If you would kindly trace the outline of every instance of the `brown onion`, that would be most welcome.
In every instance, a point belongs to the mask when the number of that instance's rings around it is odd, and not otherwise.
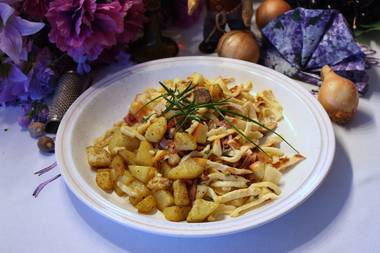
[[[318,99],[330,117],[332,121],[341,124],[348,123],[357,111],[359,99],[357,89],[353,82],[336,74],[330,67],[326,65],[322,68],[321,72],[322,84],[319,91],[318,95]]]
[[[291,7],[286,1],[282,0],[265,0],[259,7],[256,12],[256,23],[257,25],[260,30],[268,24],[266,23],[268,23],[273,20],[287,11],[291,9]]]
[[[243,31],[237,31],[236,30],[225,33],[219,41],[217,48],[217,52],[219,56],[224,57],[239,59],[252,62],[257,63],[260,56],[260,50],[258,45],[255,39],[251,33]]]

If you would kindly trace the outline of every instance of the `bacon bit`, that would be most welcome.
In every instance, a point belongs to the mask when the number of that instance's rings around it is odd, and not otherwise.
[[[191,206],[193,206],[193,202],[194,202],[197,195],[197,184],[194,180],[193,183],[190,187],[189,197],[190,199]]]
[[[261,152],[258,152],[257,154],[256,152],[257,160],[262,162],[265,163],[271,163],[272,161],[272,159],[265,154]]]
[[[175,127],[177,123],[175,118],[172,119],[167,122],[167,129],[175,128]]]
[[[223,126],[227,129],[231,129],[232,128],[230,124],[224,120],[223,120],[218,123],[220,124],[218,125]]]
[[[244,159],[239,168],[246,168],[251,164],[253,159],[254,159],[255,156],[256,158],[256,154],[247,154]]]
[[[237,141],[233,139],[231,139],[227,141],[227,143],[231,148],[235,149],[239,149],[241,146],[241,144]]]
[[[134,124],[138,122],[138,120],[135,115],[130,112],[128,112],[128,113],[124,118],[125,123],[129,126],[133,126]]]

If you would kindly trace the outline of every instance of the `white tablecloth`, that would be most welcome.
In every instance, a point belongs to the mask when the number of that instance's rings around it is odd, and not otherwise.
[[[6,253],[97,252],[157,252],[198,252],[308,252],[343,252],[347,253],[368,252],[380,252],[380,196],[380,130],[380,68],[369,71],[371,79],[370,88],[366,96],[360,100],[359,110],[353,122],[345,127],[335,126],[337,146],[335,158],[330,173],[323,184],[307,201],[290,213],[264,226],[245,232],[217,238],[195,239],[180,239],[149,234],[131,229],[115,223],[94,212],[75,197],[65,185],[61,178],[51,184],[35,199],[31,194],[38,184],[60,172],[57,168],[39,178],[32,173],[50,164],[55,160],[54,155],[48,156],[40,155],[35,142],[26,131],[20,131],[15,118],[21,113],[19,108],[8,108],[0,112],[0,253]],[[181,44],[181,55],[196,54],[201,35],[199,25],[183,33],[169,32]],[[380,57],[380,34],[371,33],[361,40],[378,51],[377,57]],[[98,74],[98,79],[123,67],[115,65]]]

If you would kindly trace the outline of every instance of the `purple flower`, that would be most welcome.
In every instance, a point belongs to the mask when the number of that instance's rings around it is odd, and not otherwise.
[[[3,63],[0,67],[0,103],[4,103],[13,101],[20,97],[25,95],[27,93],[29,85],[29,80],[27,76],[19,69],[19,67],[11,63]]]
[[[95,0],[53,0],[50,5],[46,16],[51,27],[49,38],[52,43],[55,43],[58,48],[69,55],[77,62],[83,62],[83,55],[90,61],[95,60],[105,48],[109,48],[117,43],[117,35],[123,32],[124,28],[124,20],[125,12],[118,1],[114,1],[107,3],[97,4]]]
[[[49,66],[51,62],[51,57],[50,52],[47,48],[40,50],[37,56],[34,66],[29,73],[30,80],[30,84],[28,88],[28,93],[29,97],[33,100],[37,100],[45,98],[49,95],[54,91],[56,78],[54,72]]]
[[[145,12],[143,0],[119,0],[120,3],[123,7],[123,11],[126,13],[124,21],[124,29],[123,33],[119,35],[119,41],[123,43],[129,43],[134,40],[135,40],[138,34],[142,29],[143,28],[143,24],[146,19],[144,15],[144,10]]]
[[[44,25],[43,23],[31,22],[26,20],[19,17],[14,14],[15,11],[12,7],[5,3],[0,3],[0,50],[6,54],[13,61],[17,64],[19,64],[21,60],[25,60],[23,56],[24,52],[22,36],[28,36],[34,34],[42,29]]]

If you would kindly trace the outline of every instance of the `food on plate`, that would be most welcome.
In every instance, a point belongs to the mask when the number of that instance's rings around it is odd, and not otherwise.
[[[220,77],[214,80],[207,79],[197,72],[186,78],[163,81],[158,88],[151,88],[136,96],[124,120],[117,123],[101,137],[97,138],[91,146],[87,147],[87,157],[89,165],[96,173],[95,181],[99,188],[109,193],[114,191],[119,197],[127,199],[141,214],[150,214],[160,210],[168,221],[204,222],[220,220],[227,216],[236,217],[278,198],[281,193],[281,178],[283,172],[305,159],[291,144],[275,131],[283,116],[283,108],[271,90],[264,90],[253,94],[252,83],[236,84],[233,79]],[[291,148],[293,154],[288,154],[280,147],[281,143]]]

